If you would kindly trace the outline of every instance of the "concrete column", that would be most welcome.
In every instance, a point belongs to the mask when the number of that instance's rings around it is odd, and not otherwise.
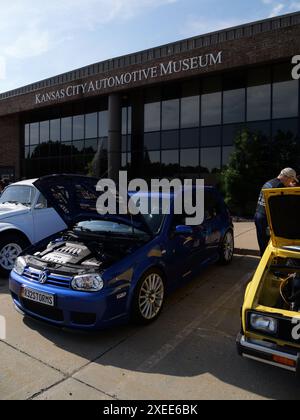
[[[112,94],[109,96],[108,111],[108,122],[109,126],[108,135],[108,174],[109,178],[117,182],[119,177],[119,172],[121,168],[121,161],[122,139],[122,112],[121,99],[120,95],[116,94]]]

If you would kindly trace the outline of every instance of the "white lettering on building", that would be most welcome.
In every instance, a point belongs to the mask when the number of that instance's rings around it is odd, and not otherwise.
[[[53,101],[58,101],[63,99],[66,97],[71,97],[93,93],[109,89],[120,87],[134,83],[142,82],[160,77],[162,78],[168,76],[189,71],[194,71],[213,66],[216,66],[223,63],[223,52],[219,52],[213,55],[213,53],[175,61],[170,61],[167,63],[162,63],[156,66],[112,76],[107,77],[96,81],[90,81],[83,84],[73,85],[68,86],[67,88],[49,92],[43,94],[38,92],[35,96],[35,104],[41,104]]]

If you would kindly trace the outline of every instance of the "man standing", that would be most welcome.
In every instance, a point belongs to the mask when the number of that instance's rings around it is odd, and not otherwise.
[[[291,168],[286,168],[281,171],[280,175],[276,178],[267,182],[263,187],[260,194],[257,206],[255,217],[255,223],[257,232],[257,236],[261,255],[262,257],[268,245],[269,237],[267,231],[268,225],[266,213],[266,205],[263,192],[264,189],[280,188],[289,187],[298,182],[296,171]]]

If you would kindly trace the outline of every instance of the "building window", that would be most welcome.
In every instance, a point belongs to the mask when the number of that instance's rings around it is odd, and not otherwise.
[[[84,115],[73,116],[73,140],[79,140],[84,139]]]
[[[50,121],[50,140],[54,142],[56,141],[60,141],[61,138],[60,133],[60,121],[59,119],[55,119]]]
[[[201,122],[202,126],[206,126],[215,125],[221,124],[222,112],[222,106],[221,108],[222,100],[222,95],[221,91],[216,93],[211,93],[202,95],[201,100]]]
[[[202,172],[209,173],[214,173],[221,169],[221,149],[220,147],[214,148],[215,147],[211,148],[202,148],[201,151],[201,168]]]
[[[62,118],[61,121],[61,141],[63,142],[67,142],[72,140],[72,118],[70,117],[66,117],[68,118]]]
[[[199,127],[200,107],[200,97],[198,96],[194,96],[192,97],[186,97],[181,99],[181,128],[186,128]]]
[[[96,113],[90,113],[85,116],[85,138],[88,139],[97,138],[98,136],[98,122],[97,117],[98,119],[98,114]]]
[[[25,128],[24,139],[25,146],[29,146],[30,142],[30,126],[29,124],[25,124]]]
[[[237,137],[241,135],[242,132],[245,128],[245,126],[240,124],[235,124],[231,125],[228,125],[223,127],[223,146],[232,146],[237,138]]]
[[[298,119],[282,119],[284,120],[279,120],[273,121],[272,126],[272,136],[273,140],[276,136],[285,136],[289,138],[294,138],[298,137],[299,133],[298,132]]]
[[[254,121],[265,120],[270,119],[271,115],[271,75],[270,68],[257,68],[249,70],[248,75],[247,102],[247,121]]]
[[[223,102],[223,116],[225,124],[230,123],[234,123],[241,122],[245,121],[245,88],[239,89],[234,90],[224,91]]]
[[[166,131],[161,133],[161,145],[162,149],[172,149],[179,148],[179,131],[177,130],[172,130],[170,131]]]
[[[298,89],[299,85],[298,81],[294,80],[293,81],[289,81],[274,83],[273,88],[273,119],[282,118],[294,117],[298,115]]]
[[[161,136],[160,132],[156,132],[152,133],[145,133],[144,136],[144,148],[148,150],[156,150],[160,149],[161,145],[161,141],[160,140]]]
[[[221,126],[216,126],[214,127],[206,127],[201,129],[201,147],[206,147],[221,146]]]
[[[161,156],[161,166],[162,174],[160,175],[167,177],[177,177],[180,171],[179,162],[179,149],[175,150],[162,151]]]
[[[199,130],[198,128],[195,128],[191,129],[187,129],[181,130],[180,135],[181,139],[180,140],[180,144],[181,148],[192,148],[199,147]]]
[[[180,105],[179,99],[172,99],[174,100],[163,101],[162,104],[162,130],[168,130],[179,129],[179,103]]]
[[[230,161],[231,158],[233,153],[234,153],[235,149],[233,146],[226,146],[228,147],[223,147],[222,154],[222,167],[227,166],[229,165]]]
[[[144,131],[147,132],[160,131],[161,127],[161,103],[159,102],[155,102],[157,103],[153,103],[145,104],[144,128]]]
[[[39,144],[39,123],[34,123],[30,125],[30,144],[33,145]]]
[[[180,156],[180,160],[181,170],[190,173],[199,172],[199,148],[195,148],[197,149],[189,149],[181,150]]]
[[[108,137],[108,111],[101,111],[103,112],[99,112],[99,137]]]

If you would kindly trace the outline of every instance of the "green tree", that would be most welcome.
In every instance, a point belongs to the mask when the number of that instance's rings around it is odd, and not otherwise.
[[[233,213],[240,216],[253,216],[255,209],[260,189],[265,182],[277,176],[284,167],[291,166],[297,170],[300,166],[300,143],[291,132],[285,133],[279,130],[271,142],[262,133],[256,133],[245,130],[239,134],[235,140],[235,150],[232,155],[228,166],[224,168],[220,175],[220,184],[224,194],[226,202]]]

